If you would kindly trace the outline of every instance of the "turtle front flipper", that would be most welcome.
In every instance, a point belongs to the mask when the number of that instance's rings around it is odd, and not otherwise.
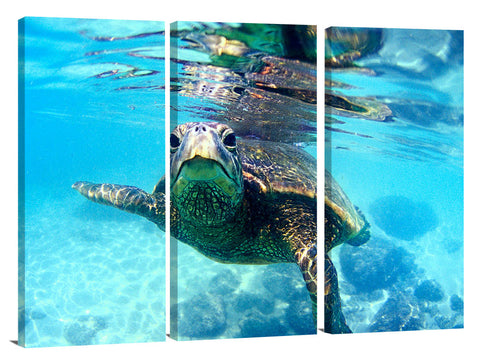
[[[338,289],[338,283],[336,270],[331,260],[327,254],[325,254],[325,328],[325,332],[335,334],[346,333],[350,333],[352,332],[346,323],[341,307],[341,301]]]
[[[295,259],[301,270],[304,279],[306,284],[307,289],[309,292],[312,303],[312,310],[314,322],[316,327],[317,317],[317,248],[315,243],[311,243],[309,247],[300,248],[295,254]]]
[[[112,206],[118,209],[142,216],[153,222],[163,229],[165,226],[165,206],[164,193],[158,192],[152,195],[141,189],[131,186],[108,184],[97,184],[88,182],[80,181],[71,186],[78,191],[89,200],[101,204]]]

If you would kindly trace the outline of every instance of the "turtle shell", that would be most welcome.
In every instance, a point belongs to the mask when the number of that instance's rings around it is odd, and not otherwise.
[[[339,244],[346,242],[352,245],[358,246],[366,242],[369,238],[369,225],[362,214],[352,203],[342,189],[329,172],[325,169],[325,251],[327,252],[332,248]]]
[[[316,159],[305,151],[296,146],[287,144],[266,141],[248,140],[239,140],[238,142],[242,165],[244,179],[250,188],[254,187],[260,192],[266,194],[293,194],[308,197],[306,198],[316,199]]]

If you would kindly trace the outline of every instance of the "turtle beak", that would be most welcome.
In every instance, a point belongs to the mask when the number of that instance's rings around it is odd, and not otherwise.
[[[172,186],[176,181],[181,171],[182,167],[187,161],[192,160],[197,157],[216,162],[224,171],[226,175],[234,181],[239,186],[243,186],[239,179],[241,175],[241,169],[236,158],[237,155],[232,153],[225,148],[216,130],[205,124],[200,123],[187,131],[178,150],[172,155],[171,162],[171,182]]]

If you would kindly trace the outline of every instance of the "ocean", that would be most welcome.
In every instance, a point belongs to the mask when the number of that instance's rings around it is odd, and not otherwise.
[[[89,202],[70,187],[77,180],[133,185],[150,192],[165,172],[165,134],[177,124],[192,121],[220,121],[234,126],[238,137],[290,143],[315,156],[322,145],[317,138],[316,70],[310,37],[301,53],[293,54],[282,27],[265,25],[252,30],[244,24],[202,23],[183,22],[172,27],[171,71],[171,128],[165,129],[165,25],[161,22],[28,18],[24,20],[24,127],[24,148],[20,150],[20,183],[24,185],[24,247],[20,261],[20,314],[21,334],[18,343],[31,347],[162,341],[170,330],[166,329],[165,233],[143,218]],[[347,323],[353,332],[393,331],[463,327],[463,36],[462,32],[383,29],[368,34],[375,44],[350,66],[331,70],[325,92],[344,98],[390,109],[384,119],[327,106],[325,164],[353,203],[359,208],[371,226],[371,239],[359,248],[345,244],[334,248],[330,255],[337,269],[342,307]],[[318,331],[312,320],[310,299],[297,264],[243,265],[217,263],[184,244],[178,242],[177,297],[169,300],[177,315],[179,340],[308,334]],[[338,41],[332,51],[345,53],[351,43]],[[235,36],[248,47],[235,42],[221,45],[222,37]],[[365,29],[349,29],[343,34],[362,33]]]
[[[19,177],[24,183],[24,261],[20,258],[20,284],[25,283],[24,293],[20,290],[20,330],[19,343],[29,347],[80,345],[157,341],[165,340],[165,236],[154,225],[139,217],[88,202],[70,186],[78,180],[131,184],[151,190],[165,171],[164,158],[165,111],[164,26],[162,22],[85,20],[79,19],[27,18],[23,20],[24,58],[24,147],[18,155],[25,171]],[[146,33],[146,37],[134,37]]]

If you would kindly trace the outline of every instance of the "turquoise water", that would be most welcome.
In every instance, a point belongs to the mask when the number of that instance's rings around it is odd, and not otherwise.
[[[371,225],[371,240],[357,249],[348,245],[339,246],[332,251],[332,259],[337,266],[344,313],[353,332],[455,328],[463,326],[463,49],[463,33],[459,31],[440,31],[387,29],[382,31],[382,43],[380,49],[356,62],[358,67],[330,71],[331,80],[347,84],[349,88],[327,87],[326,90],[349,96],[367,97],[388,106],[392,112],[391,121],[382,122],[337,114],[332,117],[339,122],[327,126],[326,133],[331,141],[326,148],[326,161],[331,163],[331,171],[355,205],[359,207]]]
[[[25,148],[19,152],[25,167],[25,249],[24,267],[25,292],[20,301],[20,343],[30,347],[161,341],[165,336],[165,234],[143,218],[89,202],[70,187],[77,180],[133,185],[150,191],[164,173],[165,102],[164,25],[160,22],[30,18],[25,20]],[[336,122],[328,124],[326,153],[333,175],[370,223],[372,238],[363,247],[339,246],[330,254],[339,274],[340,293],[347,324],[355,332],[463,327],[463,40],[461,32],[388,30],[382,32],[382,43],[374,52],[356,61],[357,68],[332,71],[332,78],[349,86],[332,89],[340,95],[363,97],[388,106],[393,113],[386,123],[335,113]],[[266,27],[247,52],[236,58],[216,55],[197,34],[237,30],[242,24],[180,23],[172,37],[172,124],[190,121],[222,121],[234,126],[238,136],[290,142],[316,156],[316,72],[305,58],[298,68],[284,60],[286,69],[300,76],[287,79],[272,76],[267,83],[260,69],[273,60],[267,56],[288,58],[288,51],[279,52],[277,26]],[[178,243],[178,297],[170,300],[178,315],[178,339],[196,339],[305,334],[315,333],[309,296],[297,264],[254,265],[226,265],[212,261],[184,244]]]
[[[24,126],[25,146],[20,151],[20,159],[24,161],[25,210],[24,227],[25,252],[24,265],[25,294],[20,297],[20,326],[19,343],[29,347],[160,341],[165,339],[165,236],[154,225],[141,218],[89,202],[70,187],[75,181],[82,180],[136,185],[150,191],[164,172],[164,26],[162,22],[150,22],[33,18],[24,19],[25,122]]]

